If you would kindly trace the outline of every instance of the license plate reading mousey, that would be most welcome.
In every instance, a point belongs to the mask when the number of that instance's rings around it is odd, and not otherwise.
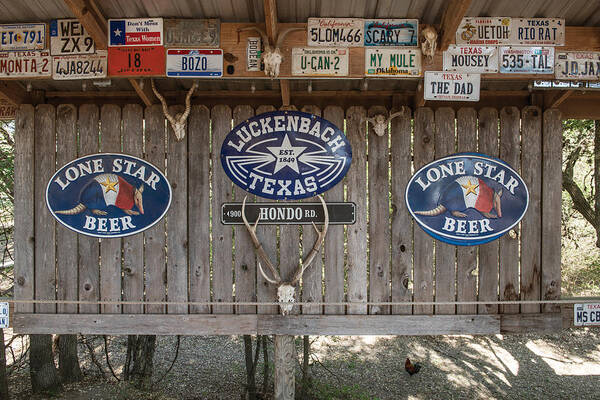
[[[140,46],[136,47],[108,47],[108,71],[110,76],[136,76],[165,75],[165,50],[163,46]]]

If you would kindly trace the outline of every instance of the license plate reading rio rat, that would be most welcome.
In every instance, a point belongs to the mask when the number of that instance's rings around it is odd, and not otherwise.
[[[108,54],[109,61],[108,66],[109,75],[114,76],[142,76],[165,75],[165,51],[163,46],[141,46],[139,47],[108,47]]]

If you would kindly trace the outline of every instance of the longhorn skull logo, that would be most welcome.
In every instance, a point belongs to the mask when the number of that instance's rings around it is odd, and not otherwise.
[[[174,131],[177,141],[181,141],[185,137],[185,133],[187,124],[187,118],[190,112],[191,108],[190,100],[193,93],[199,85],[195,80],[187,94],[185,101],[185,111],[182,113],[178,113],[173,117],[168,111],[168,107],[166,101],[156,88],[154,79],[151,79],[151,84],[153,92],[160,101],[162,105],[164,114]]]

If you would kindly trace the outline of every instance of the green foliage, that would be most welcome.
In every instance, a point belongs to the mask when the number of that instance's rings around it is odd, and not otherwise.
[[[9,206],[12,212],[12,206],[14,194],[13,182],[14,182],[14,121],[0,121],[0,207],[4,212]]]

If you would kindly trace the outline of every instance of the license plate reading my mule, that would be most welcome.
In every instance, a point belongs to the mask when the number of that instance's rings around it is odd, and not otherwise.
[[[347,49],[327,48],[293,48],[292,53],[292,75],[327,76],[348,76],[348,60],[349,58]]]

